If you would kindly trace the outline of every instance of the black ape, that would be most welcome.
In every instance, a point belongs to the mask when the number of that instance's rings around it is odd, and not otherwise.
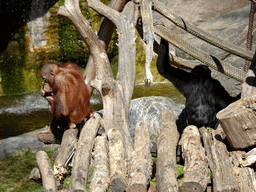
[[[231,97],[218,80],[211,78],[211,70],[207,66],[203,65],[199,65],[193,68],[191,72],[187,72],[181,69],[173,67],[169,64],[169,47],[168,42],[161,38],[157,61],[157,68],[160,74],[167,79],[172,82],[177,89],[185,96],[186,100],[185,107],[181,114],[179,118],[181,122],[178,121],[178,125],[179,129],[184,129],[188,125],[194,125],[199,128],[203,126],[207,127],[208,126],[213,128],[217,125],[216,113],[222,109],[226,107],[231,103],[238,99],[237,98]]]

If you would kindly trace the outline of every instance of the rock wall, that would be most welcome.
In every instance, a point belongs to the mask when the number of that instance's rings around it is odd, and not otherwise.
[[[191,0],[178,0],[174,1],[168,1],[167,6],[171,8],[174,12],[180,16],[186,21],[192,23],[202,29],[222,39],[232,43],[242,32],[248,24],[249,20],[250,2],[246,0],[231,0],[227,1],[219,0],[199,0],[195,1]],[[223,51],[185,32],[167,19],[163,19],[161,15],[155,13],[155,20],[161,20],[170,28],[184,40],[201,49],[212,55],[216,56],[224,52]],[[241,90],[241,83],[218,72],[212,69],[212,76],[220,81],[222,84],[232,96],[236,96]],[[239,68],[242,69],[246,60],[240,58],[236,56],[229,56],[226,60],[224,60]],[[178,56],[188,59],[194,59],[178,49],[172,46],[169,48]],[[252,50],[255,50],[255,37],[253,40],[253,46]],[[246,42],[240,45],[246,49]]]
[[[226,14],[206,21],[198,26],[200,28],[226,41],[233,43],[237,37],[241,34],[248,24],[249,21],[248,16],[250,10],[250,6],[246,6]],[[183,32],[180,36],[188,42],[197,47],[212,55],[217,56],[223,54],[222,50],[211,45],[191,35]],[[231,95],[236,96],[241,90],[241,83],[218,72],[212,69],[212,76],[220,81],[222,84],[228,91]],[[236,56],[232,55],[225,59],[225,61],[243,70],[245,62],[245,60]],[[181,51],[176,50],[177,55],[184,58],[189,59],[194,59]],[[255,50],[256,46],[256,39],[253,37],[252,50]],[[246,49],[246,41],[240,46]]]

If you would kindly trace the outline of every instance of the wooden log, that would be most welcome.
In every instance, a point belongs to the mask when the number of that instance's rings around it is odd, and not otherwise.
[[[234,172],[236,177],[237,177],[239,188],[241,192],[255,192],[256,190],[256,181],[255,174],[253,169],[248,167],[244,168],[234,167]]]
[[[204,127],[203,127],[199,129],[202,136],[204,145],[208,159],[209,164],[213,177],[213,191],[224,192],[238,192],[239,190],[237,182],[233,171],[233,167],[229,159],[228,150],[227,152],[226,146],[222,141],[220,137],[219,137],[215,134],[215,130],[212,129],[208,130]],[[217,140],[216,138],[220,139],[221,140]]]
[[[36,155],[36,160],[42,177],[42,181],[43,187],[45,192],[57,192],[57,186],[54,175],[50,161],[48,156],[45,151],[38,151]]]
[[[202,145],[201,140],[200,134],[198,129],[196,126],[190,125],[184,129],[180,142],[182,149],[182,154],[184,161],[185,159],[184,168],[184,178],[180,184],[179,187],[179,192],[198,191],[203,192],[206,190],[209,179],[208,159],[207,158],[205,154],[205,150]]]
[[[34,168],[33,168],[29,176],[29,179],[33,180],[38,183],[41,184],[42,184],[42,179],[41,174],[38,168],[36,167]]]
[[[229,105],[229,106],[222,110],[217,114],[217,118],[219,121],[224,131],[231,146],[235,149],[243,149],[252,146],[256,145],[256,119],[255,115],[256,107],[256,95],[252,95],[247,97],[246,97],[239,100]]]
[[[256,148],[255,148],[251,150],[246,153],[243,157],[243,158],[240,159],[239,163],[242,167],[251,166],[256,163]]]
[[[146,121],[142,120],[136,124],[134,140],[134,156],[131,162],[131,167],[129,173],[129,181],[128,186],[126,191],[129,192],[135,192],[139,191],[142,192],[146,192],[150,181],[151,180],[152,170],[152,157],[150,152],[151,146],[150,133],[149,128],[150,124]]]
[[[66,167],[64,167],[64,165],[71,154],[74,150],[77,144],[77,139],[78,129],[69,129],[64,132],[64,133],[59,151],[54,163],[54,167],[53,168],[55,176],[57,183],[58,186],[63,183],[68,173],[68,171]]]
[[[157,188],[157,192],[176,191],[178,191],[178,185],[176,175],[176,151],[177,145],[179,138],[179,134],[177,130],[177,126],[176,125],[174,116],[172,112],[168,110],[163,110],[160,114],[160,120],[162,128],[162,130],[157,141],[157,157],[156,174]]]
[[[99,122],[101,118],[99,114],[98,113],[94,113],[94,114],[85,124],[81,131],[77,145],[77,148],[75,152],[73,164],[73,167],[70,185],[70,191],[86,191],[87,180],[89,171],[89,163],[91,159],[91,155],[92,151],[94,138],[95,138],[100,124]]]
[[[229,154],[234,167],[233,168],[236,178],[238,182],[239,188],[241,192],[245,191],[248,192],[255,192],[256,190],[256,181],[254,172],[252,168],[248,167],[237,167],[240,166],[241,161],[243,161],[242,157],[244,157],[245,153],[244,151],[231,151]]]
[[[109,142],[109,151],[110,171],[110,186],[112,191],[115,192],[125,191],[127,187],[127,181],[126,177],[127,173],[127,168],[125,154],[124,142],[122,139],[121,133],[116,129],[110,129],[107,133],[108,138]]]
[[[107,191],[108,188],[110,183],[109,175],[108,158],[108,145],[107,138],[105,134],[104,134],[101,136],[96,137],[95,141],[94,154],[94,171],[91,179],[90,186],[90,192],[103,192]]]

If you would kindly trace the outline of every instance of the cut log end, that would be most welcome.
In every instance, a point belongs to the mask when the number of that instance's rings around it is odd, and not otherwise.
[[[113,177],[112,175],[111,182],[111,186],[110,186],[112,191],[115,192],[121,192],[125,191],[127,187],[126,183],[127,183],[121,175],[114,175]]]
[[[127,188],[127,192],[143,192],[147,191],[147,187],[145,185],[136,183]]]
[[[195,182],[185,182],[187,183],[183,183],[183,185],[179,187],[179,192],[203,192],[203,190],[200,184]]]

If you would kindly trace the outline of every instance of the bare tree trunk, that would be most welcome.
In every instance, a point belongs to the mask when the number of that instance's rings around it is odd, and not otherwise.
[[[108,158],[108,144],[107,139],[105,133],[104,135],[96,137],[95,141],[94,156],[94,171],[91,179],[90,186],[90,191],[93,192],[103,192],[107,191],[108,188],[110,183],[109,175]]]
[[[81,131],[74,157],[72,175],[70,185],[70,190],[73,191],[79,190],[84,191],[86,191],[87,180],[89,171],[89,163],[91,159],[91,155],[93,146],[93,141],[97,133],[98,129],[100,125],[99,122],[101,117],[98,113],[94,113],[94,116],[89,119],[85,124]]]
[[[146,45],[146,61],[145,66],[144,81],[146,86],[148,87],[153,84],[153,77],[151,73],[150,69],[153,53],[154,32],[153,24],[152,9],[152,0],[145,0],[144,2],[143,0],[141,7],[141,11],[143,26],[143,39]]]
[[[95,65],[96,73],[95,79],[90,84],[100,92],[103,101],[104,111],[104,117],[102,124],[106,131],[113,128],[117,128],[120,132],[124,140],[126,149],[127,156],[130,156],[133,150],[133,144],[129,132],[127,123],[129,106],[133,91],[135,79],[135,53],[136,49],[135,44],[135,26],[138,15],[138,7],[132,2],[127,3],[122,13],[120,13],[103,4],[97,0],[88,0],[88,6],[94,9],[101,14],[107,17],[116,25],[119,35],[119,57],[118,72],[116,80],[114,80],[110,65],[105,50],[87,21],[81,13],[79,6],[78,0],[66,0],[64,4],[59,10],[58,14],[68,17],[74,24],[82,36],[90,51]]]
[[[163,110],[160,114],[160,121],[162,125],[162,130],[157,141],[157,152],[158,150],[157,159],[156,179],[157,183],[157,192],[176,191],[178,191],[178,186],[176,174],[176,150],[179,137],[179,133],[178,133],[173,113],[172,112],[167,110]]]
[[[150,125],[149,123],[143,120],[137,123],[135,130],[134,146],[135,150],[134,152],[134,156],[131,162],[131,169],[129,175],[129,183],[127,188],[127,192],[136,192],[134,191],[146,192],[147,190],[147,186],[148,186],[151,179],[152,169],[152,157],[150,152],[151,144],[149,127]]]
[[[57,192],[57,186],[54,175],[50,161],[48,155],[43,151],[38,151],[36,155],[36,160],[42,177],[42,181],[43,187],[45,192]]]
[[[105,50],[107,50],[108,46],[112,36],[115,26],[108,18],[104,18],[98,33],[99,39],[101,42]],[[93,62],[93,58],[90,56],[89,58],[84,72],[85,82],[88,88],[90,93],[92,93],[93,88],[91,86],[91,82],[95,77],[95,67]],[[120,12],[123,8],[127,0],[111,0],[108,6]]]
[[[205,154],[205,150],[202,145],[201,140],[200,134],[197,127],[192,125],[187,127],[186,127],[183,132],[180,142],[180,143],[182,147],[182,154],[184,161],[185,159],[184,170],[184,178],[180,184],[179,189],[180,192],[185,192],[189,190],[204,192],[206,189],[209,179],[208,159],[207,158]]]

